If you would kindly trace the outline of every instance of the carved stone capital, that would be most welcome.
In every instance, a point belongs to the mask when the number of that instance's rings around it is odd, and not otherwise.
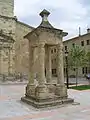
[[[39,43],[38,47],[40,48],[44,48],[45,46],[45,44],[43,43]]]

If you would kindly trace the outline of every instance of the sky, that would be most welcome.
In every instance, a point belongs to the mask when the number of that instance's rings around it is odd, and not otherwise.
[[[79,33],[79,26],[81,29],[81,34],[85,34],[87,32],[87,28],[90,28],[90,0],[15,0],[15,6],[14,13],[16,17],[17,15],[18,20],[19,20],[30,25],[31,26],[36,27],[40,24],[41,20],[39,13],[44,9],[46,9],[51,13],[48,19],[52,25],[56,28],[61,29],[66,32],[68,32],[68,36],[64,38],[67,39],[77,36]]]

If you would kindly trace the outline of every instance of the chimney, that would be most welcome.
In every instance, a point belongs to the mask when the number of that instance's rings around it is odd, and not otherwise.
[[[87,33],[90,33],[90,28],[88,28],[87,31]]]

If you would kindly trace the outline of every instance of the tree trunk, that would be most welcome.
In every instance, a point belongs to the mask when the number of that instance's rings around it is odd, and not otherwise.
[[[78,68],[76,68],[76,87],[78,83]]]

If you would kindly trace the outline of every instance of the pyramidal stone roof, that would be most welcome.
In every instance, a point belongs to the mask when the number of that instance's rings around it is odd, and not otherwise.
[[[44,9],[39,15],[42,17],[42,21],[40,25],[38,26],[40,27],[51,28],[55,28],[49,23],[48,18],[49,14],[50,16],[50,12]]]
[[[41,23],[38,27],[34,29],[26,35],[25,34],[24,38],[28,38],[29,34],[30,36],[31,34],[39,29],[43,28],[51,30],[53,30],[53,32],[58,32],[59,34],[63,34],[63,36],[65,36],[69,33],[63,32],[63,30],[55,28],[50,24],[48,20],[48,16],[50,15],[50,12],[45,9],[38,15],[40,15],[42,19]]]

